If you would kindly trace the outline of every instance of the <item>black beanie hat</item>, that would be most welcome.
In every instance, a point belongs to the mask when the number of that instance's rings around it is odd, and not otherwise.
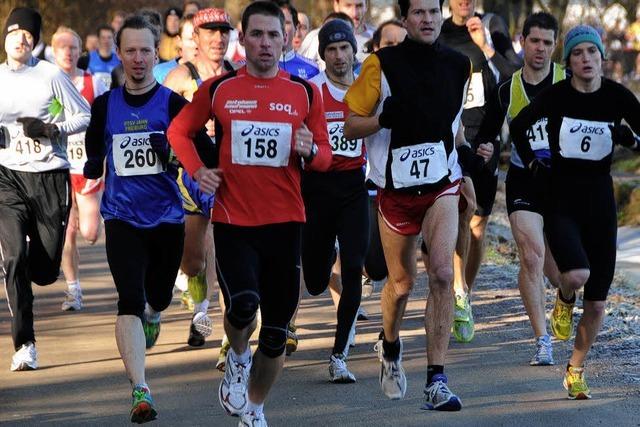
[[[38,44],[40,36],[42,21],[41,16],[35,9],[24,7],[15,7],[10,13],[7,19],[3,33],[3,40],[10,32],[21,29],[27,31],[32,35],[34,42],[34,47]]]
[[[327,22],[323,25],[318,34],[319,44],[318,52],[322,60],[324,60],[324,51],[329,44],[336,42],[345,41],[349,42],[352,46],[355,55],[357,52],[357,43],[352,29],[350,25],[341,19],[334,19]]]

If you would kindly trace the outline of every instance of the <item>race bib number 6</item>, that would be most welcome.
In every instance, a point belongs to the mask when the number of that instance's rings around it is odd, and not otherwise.
[[[242,165],[277,167],[284,167],[288,165],[291,151],[292,127],[291,123],[263,122],[232,120],[231,146],[232,150],[232,163]]]
[[[579,119],[575,119],[564,117],[562,123],[559,138],[560,153],[562,157],[576,159],[596,161],[601,160],[612,153],[613,146],[611,133],[608,122],[599,122]]]
[[[448,175],[448,166],[446,150],[442,141],[435,143],[425,143],[408,147],[398,148],[392,150],[392,166],[391,164],[394,188],[401,188],[436,183]]]
[[[24,135],[22,124],[16,126],[8,126],[10,141],[9,148],[11,155],[20,163],[28,163],[34,161],[45,161],[52,153],[52,149],[51,142],[47,137],[29,138]]]
[[[162,164],[157,158],[155,151],[152,148],[149,141],[149,136],[151,132],[138,133],[120,134],[113,135],[113,141],[112,145],[114,166],[117,175],[122,176],[128,176],[151,175],[158,174],[163,172]]]
[[[484,106],[485,102],[484,88],[483,77],[481,72],[474,72],[471,77],[466,96],[466,101],[463,107],[465,109],[475,108]]]
[[[348,140],[345,138],[343,133],[344,129],[344,122],[340,121],[341,122],[328,122],[327,127],[329,137],[329,141],[334,155],[340,155],[346,157],[355,158],[360,156],[362,152],[362,147],[363,139]]]

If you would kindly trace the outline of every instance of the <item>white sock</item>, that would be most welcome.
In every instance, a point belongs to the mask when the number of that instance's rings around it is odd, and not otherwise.
[[[208,299],[204,299],[202,302],[198,303],[194,303],[194,314],[199,312],[206,313],[208,309],[209,304],[209,300]]]
[[[70,291],[76,291],[80,290],[80,284],[79,280],[74,280],[76,281],[67,281],[68,289]]]
[[[254,414],[258,415],[263,413],[264,403],[258,404],[253,402],[249,399],[248,398],[246,409],[247,412],[254,412]]]
[[[145,305],[145,315],[146,319],[150,322],[158,322],[160,319],[160,312],[156,311],[147,303]]]
[[[232,347],[229,351],[231,354],[233,359],[237,362],[245,365],[250,361],[251,357],[251,350],[249,345],[247,345],[247,347],[244,353],[240,355],[236,354]]]

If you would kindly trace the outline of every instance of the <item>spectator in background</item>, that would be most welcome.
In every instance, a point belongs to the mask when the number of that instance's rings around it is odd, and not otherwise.
[[[191,15],[195,15],[202,7],[198,1],[192,1],[194,0],[190,1],[185,1],[183,5],[183,12],[184,16],[191,14]]]
[[[634,69],[630,73],[626,75],[623,82],[626,87],[634,93],[636,97],[640,99],[640,53],[635,56]]]
[[[114,32],[115,33],[117,33],[120,29],[121,28],[125,18],[127,14],[123,11],[121,10],[117,10],[112,14],[112,19],[110,25]]]
[[[156,65],[153,70],[154,76],[158,82],[162,84],[169,73],[180,64],[193,61],[197,53],[198,49],[193,37],[194,28],[193,25],[193,21],[194,15],[188,14],[182,17],[179,28],[179,54],[180,56],[172,60]]]
[[[179,54],[179,42],[180,44],[179,36],[180,20],[182,16],[182,12],[180,9],[172,7],[165,12],[164,19],[164,31],[161,36],[159,48],[159,57],[162,62],[170,61],[176,58]]]
[[[636,19],[633,23],[629,25],[625,34],[625,38],[627,42],[627,48],[635,51],[636,52],[640,52],[640,5],[636,12]]]
[[[279,62],[279,68],[295,76],[305,79],[309,79],[320,73],[317,64],[311,60],[302,56],[295,52],[292,46],[293,39],[298,27],[298,13],[288,0],[271,0],[279,6],[283,13],[285,18],[285,30],[286,40],[282,55]]]
[[[91,33],[86,36],[85,41],[85,49],[86,53],[94,51],[98,49],[98,38],[96,34],[95,33]]]
[[[297,29],[294,36],[292,45],[294,50],[298,51],[304,39],[311,29],[310,24],[309,16],[302,12],[298,12],[297,16],[298,18],[298,24]]]
[[[379,26],[373,34],[372,38],[366,43],[365,48],[367,53],[375,52],[382,48],[389,46],[394,46],[400,44],[408,34],[401,21],[395,20],[389,20],[380,24]]]

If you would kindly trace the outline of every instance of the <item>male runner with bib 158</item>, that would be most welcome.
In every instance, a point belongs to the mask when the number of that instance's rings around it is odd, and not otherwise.
[[[29,8],[14,8],[8,16],[3,33],[7,60],[0,65],[0,178],[0,252],[4,274],[5,290],[10,313],[13,343],[16,351],[11,362],[11,371],[36,369],[38,365],[33,322],[33,296],[31,281],[41,286],[55,283],[59,273],[71,197],[66,149],[68,136],[84,130],[89,122],[89,107],[65,74],[57,66],[33,57],[32,50],[40,37],[41,17],[36,10]]]
[[[299,290],[301,229],[305,214],[300,188],[302,159],[306,168],[325,170],[332,164],[321,95],[314,85],[278,69],[278,59],[285,43],[283,14],[278,6],[270,2],[257,1],[249,5],[243,13],[240,40],[247,53],[247,65],[218,78],[207,80],[197,91],[192,102],[173,121],[169,130],[169,139],[180,161],[205,192],[217,191],[212,213],[218,277],[224,295],[226,308],[224,326],[231,345],[225,365],[225,374],[219,386],[219,401],[228,414],[242,417],[241,425],[266,425],[262,406],[283,365],[287,326],[297,306]],[[217,161],[219,169],[207,169],[199,158],[191,140],[195,132],[213,117],[215,121],[218,148]],[[248,340],[255,327],[258,306],[263,314],[258,347],[252,358]]]

